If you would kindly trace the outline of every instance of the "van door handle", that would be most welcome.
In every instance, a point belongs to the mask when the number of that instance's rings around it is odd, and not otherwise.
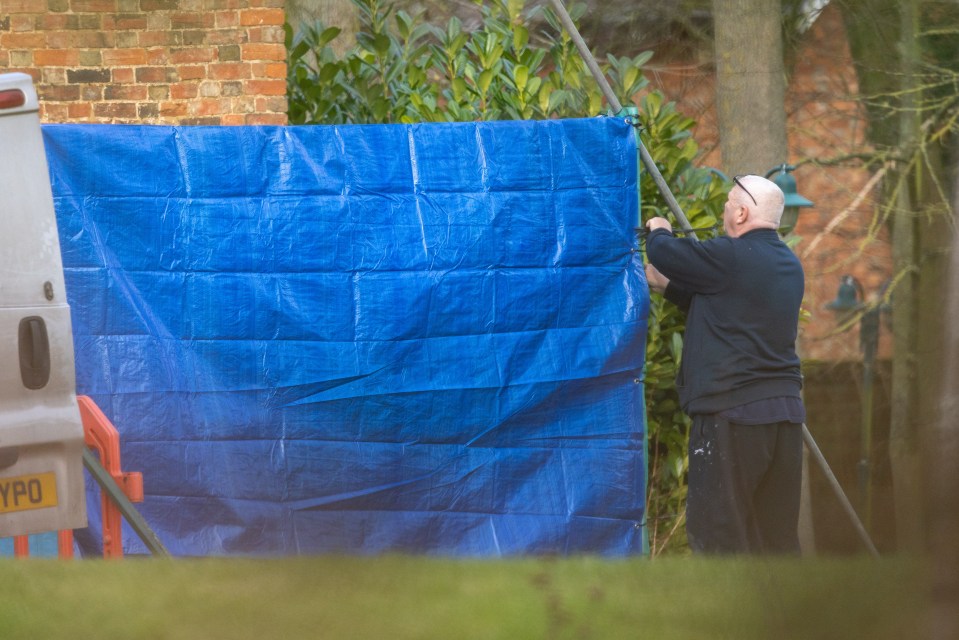
[[[19,326],[19,355],[21,376],[24,386],[29,389],[41,389],[49,382],[51,368],[49,339],[44,319],[38,316],[32,316],[21,319]]]

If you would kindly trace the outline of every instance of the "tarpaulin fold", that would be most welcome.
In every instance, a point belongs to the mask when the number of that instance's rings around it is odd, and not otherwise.
[[[171,551],[179,555],[408,552],[470,555],[545,553],[628,554],[642,552],[645,482],[643,371],[648,294],[632,228],[637,217],[636,148],[631,127],[618,118],[549,121],[365,126],[243,127],[181,127],[106,125],[46,125],[44,131],[74,326],[78,392],[92,397],[121,432],[123,466],[143,473],[146,499],[140,511]],[[144,551],[135,536],[126,536],[127,552]]]

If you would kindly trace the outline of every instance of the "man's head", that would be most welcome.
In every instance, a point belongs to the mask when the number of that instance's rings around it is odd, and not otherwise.
[[[762,177],[754,175],[735,176],[734,186],[729,193],[724,209],[723,221],[726,234],[731,237],[738,237],[751,230],[763,228],[778,229],[784,206],[784,194],[776,184]]]

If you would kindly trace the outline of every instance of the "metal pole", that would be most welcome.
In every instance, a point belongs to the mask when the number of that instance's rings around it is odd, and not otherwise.
[[[85,467],[94,479],[116,504],[121,513],[154,556],[169,557],[169,552],[149,525],[130,500],[90,450],[84,447],[83,452],[83,462]]]
[[[599,67],[586,44],[571,19],[561,0],[551,0],[560,20],[572,39],[585,63],[596,81],[610,106],[617,114],[623,111],[622,105],[613,92],[611,87]],[[659,191],[682,229],[688,233],[692,234],[692,228],[680,206],[671,191],[652,157],[637,135],[637,142],[642,163],[653,179]]]
[[[610,105],[618,112],[622,111],[622,105],[613,93],[610,86],[573,22],[561,0],[550,0],[561,22],[571,37],[579,52]],[[820,467],[847,513],[854,527],[865,545],[872,555],[878,557],[878,552],[872,542],[812,436],[805,424],[802,425],[804,442]],[[698,240],[689,223],[655,163],[642,142],[638,141],[643,164],[652,176],[658,188],[677,220],[688,236]]]
[[[805,424],[803,424],[802,429],[804,442],[824,473],[830,485],[833,489],[843,508],[849,517],[861,540],[874,558],[879,556],[878,552],[858,517],[852,505],[846,496],[841,486],[831,470],[819,448]]]

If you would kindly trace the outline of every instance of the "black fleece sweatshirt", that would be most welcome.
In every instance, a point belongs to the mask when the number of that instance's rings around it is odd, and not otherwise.
[[[722,237],[702,242],[676,237],[664,230],[651,231],[647,239],[647,258],[670,282],[664,295],[687,313],[682,360],[677,380],[678,391],[683,409],[688,415],[716,413],[754,401],[783,396],[799,397],[801,386],[800,362],[795,349],[799,312],[804,290],[804,277],[800,261],[772,229],[757,229],[744,234],[738,238]]]

